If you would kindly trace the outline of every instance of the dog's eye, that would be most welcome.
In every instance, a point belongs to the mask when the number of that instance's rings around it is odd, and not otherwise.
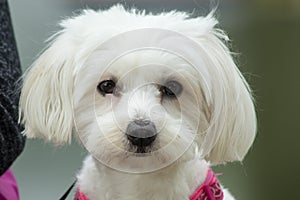
[[[160,87],[160,90],[163,95],[170,97],[175,97],[179,95],[182,91],[182,85],[176,81],[170,81],[165,84],[165,85]]]
[[[112,80],[107,80],[100,82],[97,87],[98,91],[103,95],[108,94],[112,94],[114,91],[114,89],[116,85],[114,81]]]

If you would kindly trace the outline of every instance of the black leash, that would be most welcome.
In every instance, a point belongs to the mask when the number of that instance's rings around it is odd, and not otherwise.
[[[75,185],[77,181],[76,179],[68,189],[59,200],[65,200],[71,191],[72,189]]]

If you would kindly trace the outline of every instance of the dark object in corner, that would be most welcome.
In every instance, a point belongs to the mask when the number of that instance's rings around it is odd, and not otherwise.
[[[0,176],[7,170],[22,151],[24,147],[25,141],[25,137],[21,135],[21,128],[18,124],[18,108],[19,92],[18,87],[16,83],[21,76],[21,72],[20,63],[13,31],[7,0],[0,0],[0,69]]]

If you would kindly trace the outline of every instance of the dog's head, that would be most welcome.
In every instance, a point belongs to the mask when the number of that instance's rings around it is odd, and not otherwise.
[[[25,125],[25,134],[29,137],[41,137],[56,143],[66,143],[71,141],[72,132],[76,132],[79,140],[94,156],[107,165],[129,169],[142,168],[147,170],[167,165],[178,159],[192,159],[199,155],[212,163],[220,163],[237,160],[242,160],[253,142],[256,130],[256,117],[249,87],[234,63],[230,52],[223,42],[227,40],[227,36],[214,26],[218,23],[210,13],[207,17],[190,18],[186,13],[174,12],[153,15],[133,10],[127,11],[121,6],[116,6],[104,11],[86,10],[79,16],[65,20],[60,25],[64,28],[55,35],[51,44],[40,56],[27,73],[23,85],[20,104],[22,121]]]

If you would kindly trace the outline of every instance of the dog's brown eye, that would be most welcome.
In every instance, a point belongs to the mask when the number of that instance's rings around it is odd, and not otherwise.
[[[106,80],[101,82],[100,82],[97,87],[98,91],[104,96],[106,95],[104,94],[112,94],[114,91],[114,89],[116,85],[114,81],[112,80]]]
[[[180,94],[182,90],[182,85],[176,81],[170,81],[165,84],[165,85],[160,87],[160,90],[163,95],[170,97],[175,97],[179,95],[180,95]]]

